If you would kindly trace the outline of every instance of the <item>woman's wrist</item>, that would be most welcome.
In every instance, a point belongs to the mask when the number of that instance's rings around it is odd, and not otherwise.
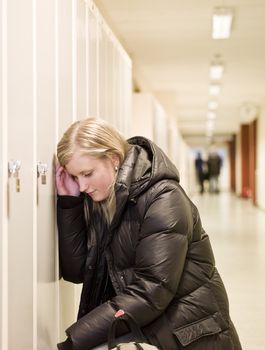
[[[83,204],[84,198],[84,196],[81,192],[79,196],[65,195],[59,195],[58,193],[57,198],[59,207],[63,209],[69,209],[80,205]]]

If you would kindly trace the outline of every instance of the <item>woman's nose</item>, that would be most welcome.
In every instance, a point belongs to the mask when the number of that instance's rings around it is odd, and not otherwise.
[[[80,192],[85,192],[87,190],[88,184],[86,179],[84,178],[79,178],[78,181]]]

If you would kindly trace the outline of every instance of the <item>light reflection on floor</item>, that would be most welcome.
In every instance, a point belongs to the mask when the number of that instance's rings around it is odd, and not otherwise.
[[[265,212],[253,206],[249,200],[241,199],[234,195],[227,193],[213,194],[205,193],[207,194],[193,196],[192,199],[198,208],[200,213],[203,225],[210,238],[214,252],[217,266],[224,282],[229,296],[231,315],[240,337],[243,350],[265,350],[265,292]]]

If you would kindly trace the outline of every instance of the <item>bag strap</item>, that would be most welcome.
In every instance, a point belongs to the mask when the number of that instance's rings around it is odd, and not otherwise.
[[[142,343],[146,342],[143,334],[140,328],[134,319],[129,313],[125,313],[123,310],[119,310],[115,315],[115,318],[112,323],[109,329],[108,336],[108,348],[111,349],[116,347],[119,342],[116,338],[116,334],[117,328],[122,322],[126,324],[131,332],[132,334],[133,341]],[[142,348],[143,347],[138,347],[137,349],[141,350]],[[138,344],[135,344],[136,348]]]
[[[138,350],[144,350],[144,349],[139,343],[135,342],[132,343],[135,345],[135,349]],[[117,350],[122,350],[122,346],[124,345],[120,344],[116,346]]]

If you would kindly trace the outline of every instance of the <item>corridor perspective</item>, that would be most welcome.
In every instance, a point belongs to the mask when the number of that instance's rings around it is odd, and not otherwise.
[[[202,303],[194,302],[194,295],[202,286],[210,289],[215,283],[210,249],[198,228],[195,214],[180,216],[181,210],[170,210],[178,201],[167,207],[175,219],[171,221],[166,214],[159,220],[159,238],[168,232],[160,222],[168,220],[172,226],[169,231],[177,236],[175,243],[179,253],[170,260],[168,252],[174,245],[168,244],[163,263],[141,263],[136,252],[142,244],[142,223],[126,214],[135,199],[130,193],[131,185],[138,190],[137,199],[150,194],[144,186],[154,174],[153,167],[157,170],[152,151],[146,151],[145,144],[154,145],[164,162],[158,162],[163,171],[161,177],[177,186],[178,170],[181,186],[198,208],[203,226],[211,241],[217,268],[226,287],[233,321],[244,350],[265,350],[265,228],[265,0],[4,0],[0,0],[0,350],[56,350],[58,343],[66,341],[66,330],[78,323],[79,311],[87,318],[98,308],[111,306],[109,319],[105,322],[104,335],[117,306],[115,297],[128,296],[124,290],[137,287],[141,307],[136,307],[142,327],[154,322],[160,326],[165,314],[171,314],[167,309],[148,301],[166,295],[163,306],[167,308],[174,306],[176,315],[183,304],[183,318],[176,316],[170,329],[170,338],[179,349],[197,349],[197,342],[218,341],[230,329],[225,307],[221,310],[225,294],[221,302],[213,291],[211,300],[206,293]],[[98,219],[100,227],[92,237],[96,220],[92,220],[91,229],[84,198],[88,199],[94,211],[93,190],[79,188],[78,176],[89,182],[90,170],[67,173],[67,164],[62,165],[57,158],[57,145],[71,124],[91,117],[111,123],[127,140],[137,135],[146,139],[139,147],[145,151],[144,157],[134,156],[145,164],[126,188],[123,205],[116,205],[118,177],[131,149],[124,140],[124,155],[118,157],[112,149],[104,161],[118,160],[118,164],[110,163],[106,176],[110,182],[104,196],[98,200],[109,216]],[[77,278],[67,279],[63,273],[58,208],[67,210],[79,207],[83,230],[77,230],[74,224],[70,236],[80,233],[83,253],[69,244],[71,254],[62,256],[71,268],[70,258],[84,257]],[[190,300],[185,299],[179,290],[190,263],[187,252],[201,240],[206,245],[195,258],[190,280],[198,278],[200,285],[195,284],[194,289],[183,288]],[[122,259],[115,249],[106,252],[114,241],[130,243],[134,250],[130,265],[116,266],[115,274],[111,274],[115,259]],[[61,208],[56,173],[59,169],[77,191],[61,194],[72,203]],[[151,285],[158,275],[160,279],[150,290],[138,275],[139,259]],[[172,273],[149,273],[149,269],[166,264],[173,261]],[[144,256],[151,261],[159,256],[163,240]],[[120,222],[113,230],[116,214],[133,224],[125,230]],[[90,273],[93,281],[83,294],[83,282]],[[177,226],[183,217],[190,221],[180,233]],[[114,236],[119,229],[127,238],[120,239]],[[81,311],[80,300],[84,293],[87,298]],[[183,329],[190,343],[180,339]],[[148,209],[140,211],[145,214],[153,202],[144,200]],[[79,346],[67,343],[72,350],[81,350]],[[113,189],[115,202],[108,202]],[[106,243],[102,234],[107,232],[109,239]],[[153,239],[157,231],[147,231]],[[156,183],[150,181],[149,186],[154,190]],[[104,241],[106,245],[100,250],[98,246]],[[135,299],[125,305],[134,306]],[[88,262],[93,254],[94,265]],[[148,216],[141,219],[153,222]],[[196,237],[190,245],[190,236]],[[93,273],[97,267],[102,273]],[[179,193],[177,199],[184,200]]]
[[[240,337],[243,349],[250,350],[260,350],[264,349],[265,340],[264,325],[265,305],[262,300],[265,293],[265,280],[263,277],[265,262],[265,234],[264,230],[265,212],[256,208],[246,199],[239,198],[233,194],[224,192],[217,195],[207,194],[203,196],[199,195],[194,195],[192,199],[199,209],[203,225],[206,231],[209,235],[212,243],[217,266],[227,290],[230,303],[231,314]]]

